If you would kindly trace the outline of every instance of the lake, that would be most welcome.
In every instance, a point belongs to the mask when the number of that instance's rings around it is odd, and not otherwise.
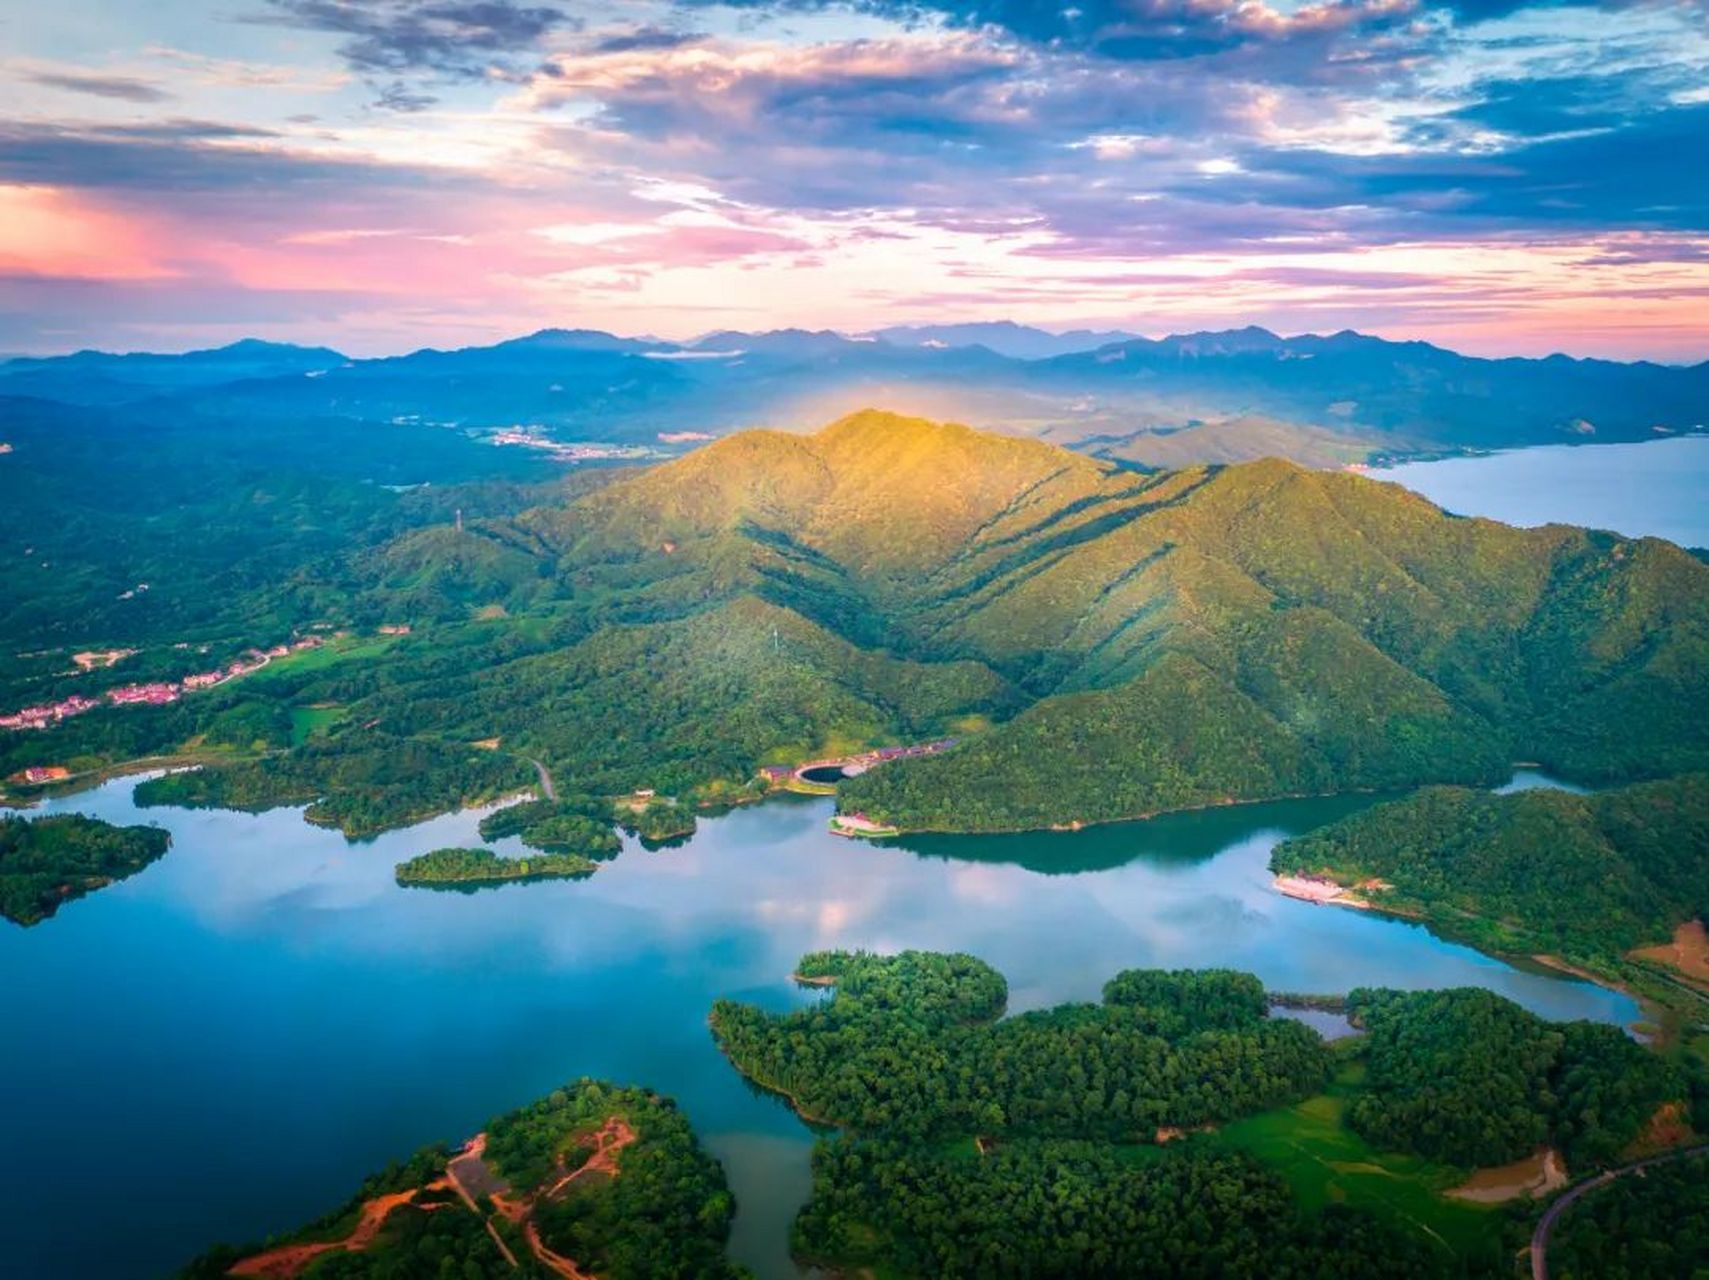
[[[1272,989],[1339,993],[1356,984],[1488,986],[1549,1017],[1631,1022],[1639,1011],[1625,996],[1544,972],[1523,972],[1405,922],[1283,898],[1271,889],[1265,863],[1275,842],[1372,803],[1369,796],[1226,808],[1070,833],[917,839],[881,847],[829,836],[830,800],[787,797],[706,821],[687,845],[651,853],[626,839],[624,853],[586,881],[521,884],[470,894],[396,887],[393,863],[433,847],[477,843],[477,813],[453,814],[355,846],[288,810],[259,815],[132,808],[130,779],[43,806],[169,827],[174,847],[154,866],[28,930],[0,923],[0,1015],[9,1032],[0,1064],[0,1124],[14,1152],[0,1168],[8,1276],[160,1275],[217,1239],[246,1240],[301,1223],[344,1201],[363,1176],[431,1141],[462,1139],[491,1117],[583,1073],[651,1086],[676,1097],[727,1171],[740,1203],[733,1252],[766,1280],[796,1275],[786,1255],[787,1225],[807,1192],[811,1135],[778,1100],[753,1092],[716,1052],[704,1020],[714,998],[728,995],[780,1008],[811,998],[786,977],[803,951],[826,947],[967,949],[1009,976],[1014,1010],[1097,997],[1102,983],[1122,967],[1224,965],[1256,972]]]
[[[1688,547],[1709,547],[1709,436],[1697,435],[1632,444],[1549,446],[1401,465],[1372,472],[1374,478],[1399,482],[1455,513],[1486,516],[1524,527],[1559,521],[1612,530],[1631,536],[1658,536]]]

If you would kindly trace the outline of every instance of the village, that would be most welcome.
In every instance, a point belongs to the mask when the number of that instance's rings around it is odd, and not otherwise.
[[[659,456],[658,451],[639,445],[559,442],[547,437],[540,427],[518,425],[498,430],[489,437],[490,443],[497,446],[513,446],[541,450],[557,461],[576,463],[586,461],[640,461]]]
[[[214,687],[256,672],[277,658],[323,645],[327,641],[319,635],[310,635],[263,649],[251,649],[223,668],[190,674],[177,681],[154,681],[117,686],[97,696],[74,695],[55,702],[28,707],[0,718],[0,730],[44,730],[55,724],[103,706],[166,705],[178,701],[184,694]],[[112,661],[86,661],[91,658],[106,659],[111,652],[123,657],[134,651],[112,651],[108,653],[76,655],[78,668],[86,672],[112,665]],[[26,775],[37,771],[49,775],[41,778],[25,777],[25,782],[51,781],[51,770],[25,770]]]

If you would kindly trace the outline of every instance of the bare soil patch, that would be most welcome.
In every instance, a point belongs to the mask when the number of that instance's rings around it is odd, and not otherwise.
[[[269,1277],[287,1280],[298,1275],[320,1254],[336,1250],[359,1252],[367,1248],[378,1235],[387,1217],[394,1209],[411,1202],[422,1189],[432,1190],[448,1186],[443,1178],[424,1188],[414,1188],[373,1198],[364,1204],[357,1225],[343,1241],[317,1242],[283,1246],[242,1260],[228,1271],[227,1275]]]
[[[1633,958],[1650,961],[1672,968],[1692,982],[1709,985],[1709,929],[1702,920],[1693,920],[1678,926],[1670,942],[1636,950],[1630,953]]]
[[[1446,1192],[1449,1197],[1484,1204],[1502,1203],[1527,1195],[1534,1199],[1542,1198],[1567,1184],[1566,1168],[1553,1148],[1541,1147],[1528,1158],[1505,1165],[1477,1170],[1465,1183]]]

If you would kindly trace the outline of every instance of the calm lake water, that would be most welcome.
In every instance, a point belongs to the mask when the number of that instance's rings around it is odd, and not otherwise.
[[[1559,521],[1616,531],[1631,536],[1658,536],[1688,547],[1709,547],[1709,436],[1698,435],[1633,444],[1550,446],[1403,465],[1375,472],[1375,478],[1403,483],[1448,510],[1461,514],[1486,516],[1524,527]]]
[[[1285,899],[1271,890],[1265,861],[1276,841],[1358,809],[1370,798],[1299,801],[1181,815],[1075,833],[925,839],[879,848],[828,835],[829,800],[784,799],[708,821],[685,847],[650,853],[633,844],[588,881],[515,885],[469,895],[396,887],[393,863],[434,846],[476,843],[476,813],[454,814],[358,846],[302,822],[296,810],[260,815],[133,809],[124,779],[45,807],[168,826],[174,846],[156,865],[28,930],[0,924],[0,1125],[11,1154],[0,1166],[7,1276],[52,1277],[162,1275],[213,1240],[258,1238],[338,1205],[365,1174],[429,1141],[460,1139],[497,1114],[583,1073],[649,1085],[676,1097],[728,1172],[741,1205],[733,1250],[767,1280],[796,1274],[785,1253],[787,1224],[806,1195],[810,1134],[781,1103],[751,1091],[715,1050],[704,1022],[713,999],[729,995],[780,1008],[808,999],[786,979],[800,953],[820,947],[968,949],[1008,974],[1016,1010],[1095,997],[1121,967],[1226,965],[1255,972],[1274,989],[1337,993],[1359,984],[1489,986],[1550,1017],[1633,1021],[1639,1010],[1623,996],[1549,974],[1520,971],[1407,923]]]

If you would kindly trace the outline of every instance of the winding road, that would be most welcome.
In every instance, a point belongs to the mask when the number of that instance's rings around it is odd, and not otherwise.
[[[1533,1280],[1548,1280],[1547,1246],[1550,1233],[1563,1213],[1582,1196],[1628,1174],[1677,1159],[1709,1155],[1709,1143],[1695,1147],[1656,1156],[1602,1173],[1575,1186],[1556,1199],[1537,1224],[1531,1240],[1531,1269]]]
[[[551,775],[544,763],[531,757],[523,757],[533,764],[537,772],[544,800],[555,802],[557,798]]]

